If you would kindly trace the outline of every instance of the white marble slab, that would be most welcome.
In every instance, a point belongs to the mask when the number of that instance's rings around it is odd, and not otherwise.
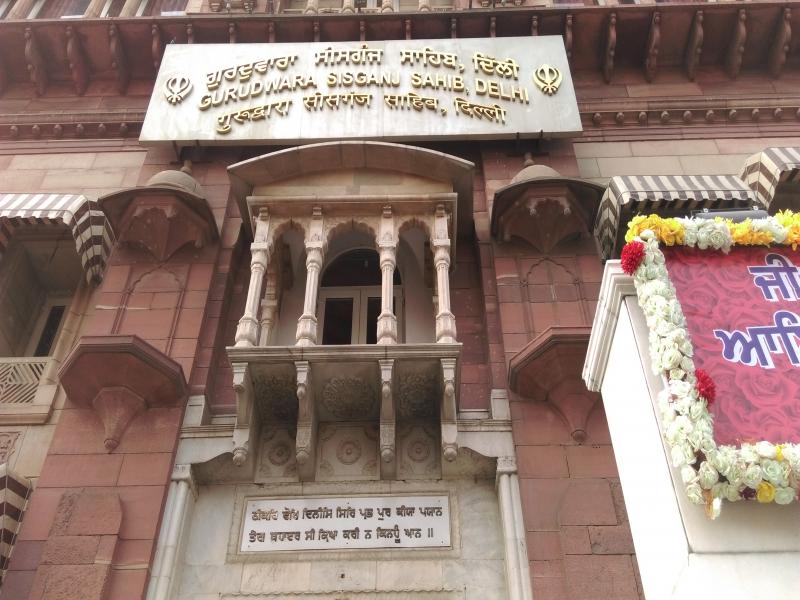
[[[421,140],[571,136],[583,131],[568,63],[561,36],[503,38],[478,38],[289,44],[170,44],[165,51],[140,137],[144,144],[281,144],[340,139]],[[543,76],[552,86],[542,91]],[[409,92],[430,100],[408,98]]]
[[[436,548],[449,547],[451,543],[449,495],[421,495],[417,496],[385,496],[324,498],[248,499],[245,506],[240,548],[241,552],[259,552],[388,548]]]

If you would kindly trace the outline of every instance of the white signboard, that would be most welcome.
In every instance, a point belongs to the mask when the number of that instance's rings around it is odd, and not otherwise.
[[[255,499],[247,501],[240,550],[244,552],[261,552],[303,550],[450,547],[450,523],[449,496],[438,496],[391,496],[332,498]]]
[[[214,144],[271,143],[278,144],[348,138],[393,140],[505,138],[574,135],[583,129],[561,36],[484,38],[287,44],[171,44],[166,48],[140,137],[142,143]]]

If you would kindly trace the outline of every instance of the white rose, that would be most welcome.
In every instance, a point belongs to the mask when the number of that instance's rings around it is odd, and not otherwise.
[[[692,466],[688,465],[684,465],[680,470],[681,478],[684,484],[687,484],[695,482],[698,480],[698,474]]]
[[[738,463],[732,463],[726,472],[723,473],[732,485],[737,487],[741,485],[744,475],[744,469],[742,465]]]
[[[672,380],[683,380],[686,376],[686,371],[679,368],[677,369],[671,369],[669,372],[669,378]]]
[[[744,483],[749,487],[755,489],[761,482],[763,478],[762,470],[760,466],[756,465],[750,465],[745,471],[742,478]]]
[[[686,455],[680,446],[672,446],[671,453],[672,463],[675,468],[680,467],[686,464]]]
[[[762,463],[763,474],[765,479],[777,487],[787,486],[788,482],[788,473],[783,464],[772,460],[767,460]]]
[[[705,412],[706,410],[704,403],[698,402],[693,402],[689,410],[689,415],[692,420],[699,420]]]
[[[702,488],[709,489],[719,480],[719,474],[707,461],[703,461],[700,466],[699,471],[698,469],[699,482]]]
[[[711,435],[705,434],[702,439],[700,445],[700,450],[707,454],[712,451],[716,448],[716,443]]]
[[[671,380],[669,383],[669,390],[672,395],[677,398],[686,397],[690,395],[693,388],[692,384],[685,381],[675,380]]]
[[[755,449],[753,445],[749,444],[742,444],[740,451],[741,457],[745,462],[750,463],[756,462],[759,460],[759,456]]]
[[[686,492],[688,497],[690,501],[696,504],[704,504],[704,499],[702,489],[698,483],[691,483],[686,488]]]
[[[755,452],[760,456],[766,458],[775,458],[776,454],[776,450],[775,446],[771,443],[766,441],[762,441],[755,444]]]
[[[714,224],[719,226],[714,228],[709,234],[709,243],[711,247],[721,250],[726,253],[729,252],[732,245],[732,238],[728,229],[724,224]]]
[[[795,500],[797,494],[796,490],[790,487],[780,487],[775,489],[775,493],[774,502],[781,505],[785,505],[789,504]]]

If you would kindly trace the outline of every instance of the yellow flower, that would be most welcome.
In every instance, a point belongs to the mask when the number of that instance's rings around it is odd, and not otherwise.
[[[776,220],[787,230],[787,236],[784,242],[785,245],[791,245],[795,251],[800,243],[800,213],[794,213],[788,209],[783,211],[779,211],[775,216]]]
[[[648,215],[650,216],[636,215],[628,224],[628,230],[625,237],[625,242],[630,242],[644,230],[649,229],[655,231],[660,227],[661,218],[657,215]]]
[[[775,496],[775,487],[768,482],[763,481],[758,486],[756,495],[758,502],[763,503],[769,503],[773,501]]]
[[[657,239],[661,242],[669,246],[676,245],[682,245],[684,242],[685,230],[683,225],[675,218],[663,218],[654,214],[649,216],[637,215],[628,223],[628,230],[625,237],[625,242],[630,242],[643,231],[648,229],[654,232]]]
[[[662,219],[660,228],[656,233],[660,241],[669,246],[676,245],[682,245],[684,242],[685,230],[682,224],[675,218],[670,218],[666,219]]]
[[[752,227],[752,222],[749,218],[739,223],[734,223],[729,220],[727,222],[734,244],[754,246],[755,245],[769,245],[774,241],[771,233],[767,231],[755,231]]]
[[[778,462],[780,462],[784,460],[783,449],[783,444],[779,444],[775,446],[776,455],[775,457]]]

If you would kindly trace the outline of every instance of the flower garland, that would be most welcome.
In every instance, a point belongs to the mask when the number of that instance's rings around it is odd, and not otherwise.
[[[788,504],[797,499],[800,485],[800,444],[745,443],[740,446],[717,445],[713,436],[713,419],[707,408],[715,400],[716,390],[712,378],[701,369],[694,369],[693,349],[686,326],[685,318],[666,269],[664,256],[659,247],[659,243],[718,250],[727,253],[733,245],[786,245],[796,249],[800,243],[800,213],[782,211],[774,216],[737,223],[722,219],[662,218],[656,215],[635,217],[629,224],[621,259],[623,271],[633,276],[639,304],[645,314],[649,330],[649,345],[653,371],[666,377],[668,387],[659,395],[658,402],[662,417],[665,438],[670,448],[672,464],[678,469],[690,502],[705,505],[708,516],[713,519],[720,514],[722,500],[734,501],[755,499],[762,503]]]

